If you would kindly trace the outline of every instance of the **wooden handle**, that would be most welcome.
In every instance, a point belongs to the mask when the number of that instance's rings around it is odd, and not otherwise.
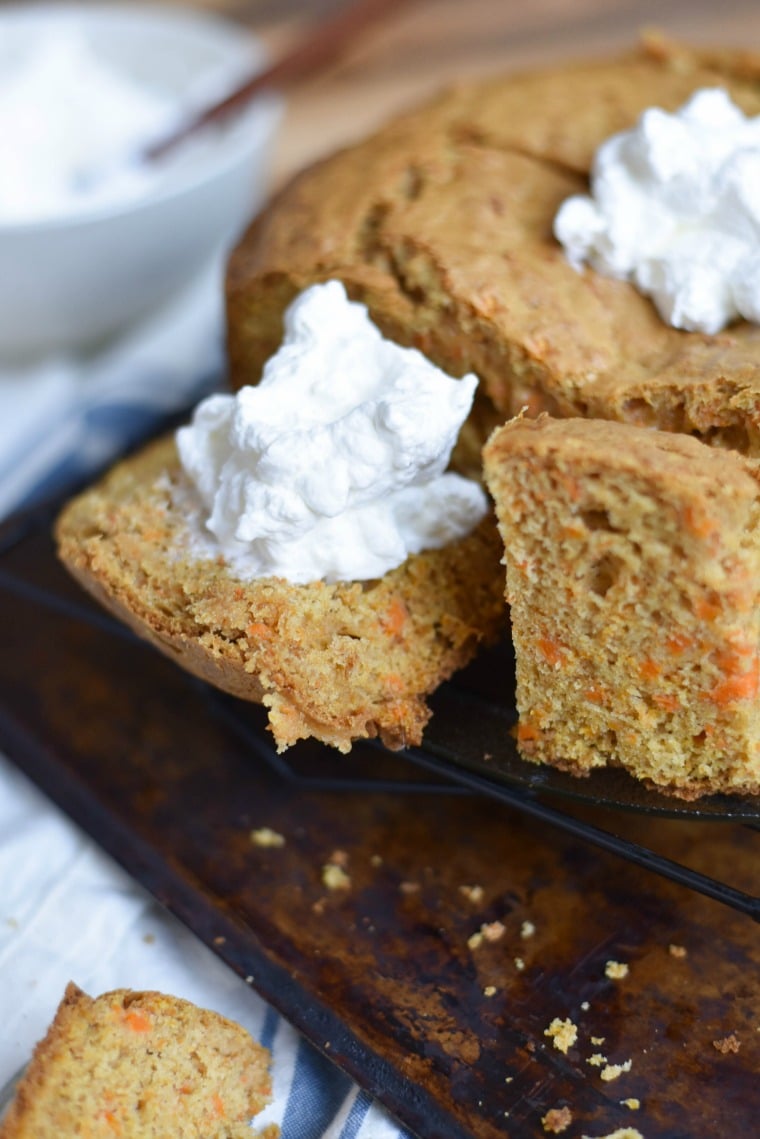
[[[230,115],[240,110],[255,96],[265,91],[284,90],[330,63],[366,27],[408,0],[357,0],[317,26],[305,39],[263,71],[259,72],[220,101],[193,116],[177,130],[147,148],[143,155],[145,161],[151,162],[164,157],[177,146],[204,128],[221,123]]]

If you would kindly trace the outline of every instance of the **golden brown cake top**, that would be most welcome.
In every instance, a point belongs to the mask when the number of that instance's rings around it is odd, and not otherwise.
[[[402,343],[414,343],[449,372],[476,371],[489,395],[504,414],[516,414],[523,405],[557,414],[623,419],[703,434],[736,432],[728,441],[747,451],[755,446],[741,431],[754,416],[760,387],[760,327],[742,323],[717,336],[680,332],[666,325],[634,286],[587,271],[577,274],[552,235],[553,218],[564,198],[585,190],[593,151],[612,133],[630,126],[649,105],[675,110],[698,88],[722,86],[748,115],[760,113],[759,60],[739,53],[691,51],[652,41],[624,57],[460,86],[298,177],[252,227],[231,259],[228,280],[228,325],[233,384],[253,382],[281,335],[281,311],[292,296],[312,280],[339,277],[354,297],[365,300],[382,331]]]

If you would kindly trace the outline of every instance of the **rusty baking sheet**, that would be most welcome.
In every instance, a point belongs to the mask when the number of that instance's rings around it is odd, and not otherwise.
[[[760,1063],[760,934],[750,919],[479,795],[456,794],[438,778],[427,788],[417,766],[368,745],[345,758],[317,745],[298,745],[283,764],[271,754],[260,710],[228,702],[123,631],[92,605],[55,563],[44,510],[5,528],[0,551],[0,620],[5,645],[0,664],[0,746],[135,877],[332,1059],[424,1139],[546,1135],[541,1119],[559,1122],[571,1114],[567,1136],[604,1136],[623,1126],[636,1127],[646,1139],[698,1139],[755,1132],[758,1108],[757,1073]],[[571,803],[574,814],[749,891],[757,887],[756,833],[737,823],[623,814]],[[555,1019],[572,1021],[578,1035],[563,1053],[545,1033]],[[326,889],[322,867],[337,856],[350,880],[344,889]],[[268,825],[287,839],[279,849],[257,847],[249,832]],[[609,960],[629,966],[626,977],[607,976]],[[443,723],[448,690],[442,691],[433,725]],[[604,1055],[610,1069],[588,1061]]]

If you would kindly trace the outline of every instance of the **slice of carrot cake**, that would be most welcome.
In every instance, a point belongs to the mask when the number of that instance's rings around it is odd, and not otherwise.
[[[495,501],[506,553],[507,589],[517,661],[518,742],[522,756],[581,774],[608,764],[622,765],[634,776],[688,798],[711,792],[760,791],[760,475],[757,463],[733,452],[714,449],[688,437],[596,420],[514,420],[494,432],[484,451],[486,479]]]
[[[221,1139],[256,1139],[249,1120],[270,1100],[269,1053],[238,1024],[184,1000],[155,992],[116,990],[93,999],[72,983],[68,987],[45,1038],[39,1043],[0,1128],[0,1139],[70,1139],[87,1136],[91,1139]]]

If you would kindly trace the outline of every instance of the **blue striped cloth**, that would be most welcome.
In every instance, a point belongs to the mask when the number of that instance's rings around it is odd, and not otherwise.
[[[303,1039],[249,988],[130,880],[0,756],[0,955],[4,961],[0,1003],[4,1039],[0,1043],[0,1084],[12,1076],[46,1028],[67,980],[72,979],[92,993],[115,987],[162,988],[239,1019],[273,1052],[274,1102],[255,1123],[276,1122],[282,1127],[282,1139],[403,1139],[407,1135],[381,1108]],[[188,406],[224,382],[220,271],[217,264],[167,309],[130,334],[87,359],[49,361],[34,367],[0,370],[0,516],[67,490],[151,432],[166,416]]]

